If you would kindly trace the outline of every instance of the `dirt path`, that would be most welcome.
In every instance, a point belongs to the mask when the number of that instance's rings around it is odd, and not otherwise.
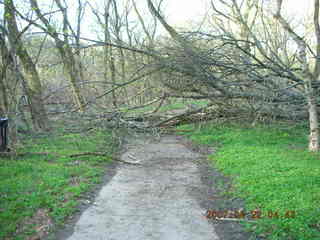
[[[126,151],[121,155],[122,160],[133,162],[137,161],[142,165],[119,165],[116,175],[101,190],[96,198],[95,203],[85,210],[75,225],[72,235],[58,239],[77,240],[178,240],[187,240],[248,239],[248,235],[242,233],[234,224],[222,228],[208,221],[204,216],[210,205],[209,198],[212,190],[207,178],[203,164],[205,160],[201,154],[191,150],[183,144],[181,137],[173,136],[166,136],[159,139],[139,137],[130,139],[129,143],[125,145]]]

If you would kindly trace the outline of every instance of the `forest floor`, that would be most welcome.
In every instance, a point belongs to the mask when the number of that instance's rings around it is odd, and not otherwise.
[[[55,234],[51,239],[67,240],[103,239],[108,240],[144,239],[205,240],[221,239],[228,240],[249,240],[250,236],[237,221],[218,221],[207,218],[206,214],[211,211],[215,211],[219,209],[239,209],[243,207],[241,199],[221,197],[220,193],[228,186],[228,180],[209,165],[206,155],[213,152],[211,148],[195,145],[181,136],[166,135],[161,137],[147,136],[143,133],[128,138],[119,157],[124,161],[137,163],[135,165],[119,163],[113,177],[106,180],[104,186],[97,192],[93,203],[81,212],[62,229]]]
[[[112,131],[100,121],[79,122],[77,116],[72,116],[57,123],[57,131],[40,135],[24,136],[23,144],[17,157],[7,157],[0,160],[0,239],[13,240],[35,240],[39,239],[56,240],[91,239],[115,240],[136,239],[189,239],[290,240],[315,240],[320,238],[319,203],[320,169],[319,164],[320,154],[307,152],[307,128],[304,124],[278,123],[253,126],[249,123],[233,123],[220,119],[183,125],[173,128],[146,129],[132,128],[120,128]],[[176,115],[183,112],[179,105],[166,109],[166,115]],[[184,136],[168,135],[173,132]]]

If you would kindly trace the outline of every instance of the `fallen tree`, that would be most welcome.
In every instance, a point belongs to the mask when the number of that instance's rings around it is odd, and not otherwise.
[[[276,13],[272,14],[265,12],[263,3],[248,0],[240,6],[237,0],[219,1],[225,10],[218,10],[216,3],[211,1],[212,7],[215,13],[215,24],[213,33],[193,32],[179,33],[171,26],[154,6],[151,0],[147,0],[150,11],[160,22],[170,35],[173,42],[170,47],[164,47],[162,57],[155,60],[158,65],[166,69],[167,74],[171,77],[163,81],[165,85],[176,91],[191,94],[195,98],[207,98],[213,103],[220,104],[219,99],[236,103],[235,106],[247,105],[249,101],[259,114],[275,113],[293,119],[305,119],[309,116],[310,136],[309,151],[319,151],[319,138],[317,106],[319,101],[320,50],[319,43],[315,53],[304,38],[299,36],[281,14],[282,4],[281,0],[274,1],[277,3]],[[269,30],[276,24],[283,28],[287,34],[286,38],[277,45],[271,44],[271,37],[282,38],[278,35],[272,35]],[[315,34],[318,44],[320,41],[319,8],[319,0],[314,0],[314,20]],[[296,44],[299,51],[289,53],[286,45],[292,39]],[[235,33],[230,29],[225,28],[227,22],[240,29],[240,33]],[[314,60],[316,69],[311,70],[311,64]],[[279,48],[284,50],[279,53]],[[259,31],[263,31],[262,35]]]

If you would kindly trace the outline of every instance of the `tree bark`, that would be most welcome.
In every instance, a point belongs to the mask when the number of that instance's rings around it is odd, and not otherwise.
[[[1,33],[0,38],[0,50],[2,57],[2,64],[0,72],[0,97],[1,95],[0,102],[0,117],[4,117],[6,113],[8,110],[8,102],[7,89],[5,85],[6,72],[7,70],[8,64],[7,56],[6,55],[7,51],[4,50],[8,50],[7,49],[5,45],[5,40]]]
[[[319,149],[319,129],[318,122],[319,124],[318,117],[318,113],[316,103],[316,99],[312,97],[309,97],[308,100],[308,104],[309,110],[308,108],[309,114],[310,133],[309,140],[309,150],[313,152],[318,151]]]
[[[105,71],[104,73],[105,81],[108,81],[108,70],[110,70],[111,77],[111,81],[113,85],[112,87],[113,89],[116,84],[116,70],[112,47],[106,45],[104,48],[104,57]],[[113,0],[108,0],[106,4],[105,5],[104,20],[105,28],[104,32],[105,42],[111,42],[110,29],[110,12],[112,1]],[[116,92],[114,89],[111,94],[112,96],[112,103],[113,107],[117,108],[117,101]]]
[[[277,10],[274,16],[275,18],[288,33],[296,43],[298,47],[298,59],[302,69],[302,74],[304,79],[305,95],[308,103],[309,123],[310,132],[309,139],[309,151],[315,152],[319,150],[319,125],[318,116],[317,103],[314,92],[313,85],[314,80],[319,77],[320,71],[319,65],[320,61],[319,57],[320,51],[319,45],[320,41],[319,15],[319,0],[314,0],[315,5],[314,14],[314,23],[318,44],[316,63],[315,70],[313,73],[310,70],[309,63],[307,57],[307,50],[308,46],[304,39],[297,34],[292,28],[288,22],[282,17],[281,12],[282,4],[282,0],[277,0]]]
[[[5,19],[8,25],[8,33],[9,39],[11,46],[15,53],[20,59],[24,70],[25,78],[27,81],[27,92],[29,99],[29,103],[33,125],[34,130],[43,130],[47,128],[48,124],[48,119],[42,99],[42,87],[39,75],[35,65],[32,60],[27,51],[21,39],[21,35],[18,29],[17,22],[16,22],[14,6],[12,0],[7,0],[9,1],[5,1]]]
[[[62,12],[63,16],[64,34],[64,40],[60,40],[58,32],[55,29],[44,16],[41,12],[39,8],[37,0],[29,0],[31,4],[33,10],[45,26],[44,30],[54,39],[56,46],[61,56],[64,65],[68,73],[75,102],[80,112],[84,111],[86,106],[85,101],[81,93],[80,89],[79,84],[82,80],[81,77],[81,73],[78,65],[74,55],[71,47],[68,41],[67,27],[70,26],[66,13],[66,9],[61,5],[60,0],[55,0],[57,5]]]

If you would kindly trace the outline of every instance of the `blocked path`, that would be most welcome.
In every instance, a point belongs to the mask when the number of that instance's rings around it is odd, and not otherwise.
[[[120,157],[126,161],[139,161],[142,165],[121,165],[117,173],[108,184],[104,186],[95,200],[95,204],[88,208],[81,216],[74,228],[74,232],[67,240],[170,240],[214,240],[219,239],[213,227],[204,216],[206,209],[201,208],[196,197],[203,187],[196,161],[201,159],[201,155],[190,150],[180,143],[178,137],[172,136],[162,137],[159,141],[151,140],[131,139],[130,143],[126,145],[127,151]]]

